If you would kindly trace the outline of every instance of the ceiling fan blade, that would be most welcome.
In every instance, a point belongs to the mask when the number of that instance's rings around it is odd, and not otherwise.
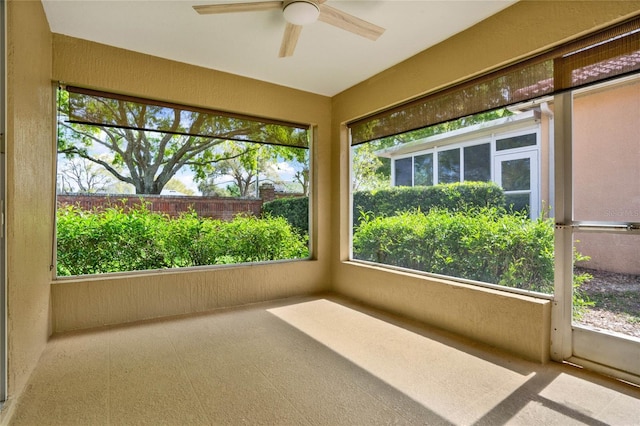
[[[193,6],[195,11],[200,14],[211,14],[232,13],[236,12],[259,11],[277,9],[282,9],[282,1],[263,1],[259,2],[231,3],[222,4],[202,5]]]
[[[384,33],[385,29],[369,22],[356,17],[347,13],[323,4],[319,4],[320,12],[318,20],[369,39],[375,41],[378,37]]]
[[[287,23],[285,29],[279,53],[279,57],[285,57],[292,56],[294,51],[302,29],[302,26]]]

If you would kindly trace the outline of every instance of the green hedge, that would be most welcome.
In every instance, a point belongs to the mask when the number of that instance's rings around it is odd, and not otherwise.
[[[250,216],[238,216],[231,221],[224,221],[202,218],[193,213],[168,222],[164,232],[171,264],[176,267],[265,261],[283,259],[305,258],[309,256],[308,241],[296,233],[283,217],[265,217],[261,219]]]
[[[501,208],[505,206],[505,199],[503,190],[493,182],[463,182],[465,183],[442,184],[433,186],[397,187],[375,191],[358,191],[353,194],[353,200],[354,224],[357,224],[366,217],[393,216],[400,212],[418,209],[426,213],[433,208],[441,208],[453,211],[462,211],[474,208],[491,207]]]
[[[373,218],[362,222],[354,234],[353,243],[354,258],[456,277],[549,293],[553,291],[554,262],[553,223],[549,220],[531,221],[523,214],[504,214],[504,210],[495,208],[485,208],[462,212],[457,212],[440,209],[433,209],[427,213],[417,211],[401,213],[395,216]]]
[[[57,276],[79,275],[206,265],[302,258],[308,257],[309,253],[307,240],[294,232],[285,219],[268,217],[263,219],[239,216],[228,222],[199,217],[194,212],[173,219],[165,215],[151,212],[143,205],[126,211],[120,207],[111,207],[104,210],[87,212],[72,206],[58,208],[57,216]]]
[[[262,208],[263,214],[274,217],[284,217],[290,225],[301,235],[308,235],[309,221],[309,202],[308,197],[298,197],[294,198],[283,198],[264,203]]]
[[[353,194],[354,225],[365,217],[393,216],[399,212],[417,209],[426,212],[435,207],[443,208],[453,211],[458,211],[481,207],[505,207],[505,199],[503,190],[493,182],[465,182],[432,186],[408,187],[397,187],[375,191],[358,191]],[[309,213],[308,196],[297,198],[284,198],[264,203],[263,211],[266,215],[283,217],[302,235],[308,235]]]

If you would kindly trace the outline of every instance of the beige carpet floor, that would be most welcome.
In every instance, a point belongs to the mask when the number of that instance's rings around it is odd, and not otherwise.
[[[11,421],[13,425],[228,425],[253,424],[278,425],[383,425],[393,424],[518,425],[640,425],[640,389],[566,365],[531,363],[452,336],[333,297],[320,298],[297,298],[192,316],[167,319],[54,336],[48,344]]]

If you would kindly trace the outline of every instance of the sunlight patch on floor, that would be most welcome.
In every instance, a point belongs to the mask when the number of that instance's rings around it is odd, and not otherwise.
[[[302,303],[267,310],[286,322],[444,418],[456,423],[477,421],[536,374],[518,367],[514,369],[506,368],[440,342],[325,299]]]

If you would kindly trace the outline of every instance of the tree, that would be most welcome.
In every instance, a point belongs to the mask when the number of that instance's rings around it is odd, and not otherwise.
[[[295,172],[294,177],[295,181],[299,183],[302,187],[302,192],[304,196],[308,196],[309,194],[309,187],[310,183],[309,174],[309,168],[307,167],[303,169]]]
[[[225,142],[225,151],[230,154],[229,158],[217,162],[204,185],[214,185],[215,179],[224,176],[228,176],[237,190],[240,197],[246,197],[250,195],[250,188],[261,168],[265,165],[260,163],[266,162],[265,145],[247,146],[244,144],[233,142]]]
[[[372,143],[364,143],[353,148],[352,172],[353,178],[352,187],[353,191],[367,190],[371,190],[390,186],[390,168],[388,173],[385,173],[383,160],[375,152],[379,149],[380,144]]]
[[[175,177],[174,177],[168,181],[164,188],[170,190],[175,191],[181,194],[188,195],[195,195],[194,191],[186,186],[185,183]]]
[[[202,194],[203,196],[212,197],[230,197],[231,195],[229,191],[225,188],[223,188],[218,184],[216,184],[213,180],[209,179],[202,180],[198,184],[198,189]]]
[[[216,163],[242,156],[250,152],[251,146],[244,151],[226,152],[224,142],[234,139],[246,139],[286,144],[297,143],[307,135],[292,127],[266,124],[250,120],[202,113],[193,111],[102,97],[75,97],[71,100],[68,92],[60,90],[59,103],[59,125],[58,152],[70,158],[80,157],[99,165],[120,181],[134,185],[137,194],[159,194],[175,174],[184,167],[189,167],[201,181],[214,170]],[[88,119],[94,119],[105,125],[72,124],[65,120],[71,104]],[[113,153],[113,161],[106,161],[95,154],[101,150]],[[149,131],[138,129],[157,129]],[[217,135],[212,137],[203,135]]]
[[[114,182],[110,175],[102,168],[98,166],[94,163],[82,158],[73,158],[61,164],[58,175],[58,188],[61,193],[77,192],[86,193],[90,193],[105,192]]]
[[[310,181],[309,154],[309,150],[295,149],[290,149],[290,155],[286,158],[291,161],[295,165],[296,171],[293,176],[294,181],[298,183],[301,186],[304,196],[309,196]]]
[[[257,193],[257,189],[261,182],[268,181],[280,187],[288,187],[287,183],[282,180],[279,165],[288,160],[295,165],[295,171],[292,177],[301,186],[304,193],[308,195],[309,180],[308,149],[262,144],[252,144],[230,141],[223,143],[225,152],[230,154],[241,153],[240,155],[230,155],[230,158],[220,161],[212,168],[213,170],[208,177],[199,183],[198,188],[203,194],[222,195],[229,191],[241,197],[247,197]],[[220,189],[220,180],[224,179],[225,183],[231,180],[231,185],[227,186],[227,191]]]

